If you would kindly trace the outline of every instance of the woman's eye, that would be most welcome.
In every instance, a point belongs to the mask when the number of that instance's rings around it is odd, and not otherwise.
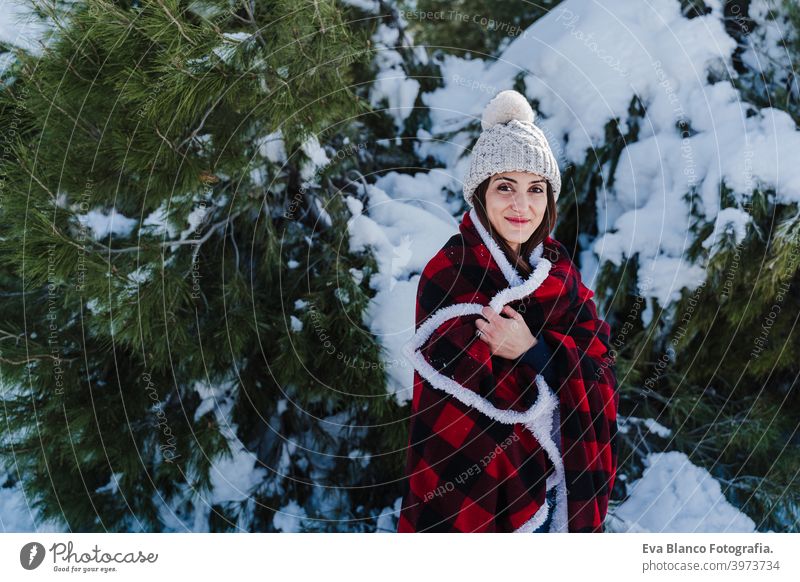
[[[501,184],[498,188],[499,191],[506,192],[510,191],[510,187],[506,184]]]

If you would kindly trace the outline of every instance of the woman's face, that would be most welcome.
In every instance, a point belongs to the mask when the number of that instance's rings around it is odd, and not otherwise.
[[[547,209],[547,188],[545,178],[537,174],[525,172],[503,172],[492,176],[485,196],[487,216],[494,229],[515,251],[519,251],[519,246],[529,239],[542,222]]]

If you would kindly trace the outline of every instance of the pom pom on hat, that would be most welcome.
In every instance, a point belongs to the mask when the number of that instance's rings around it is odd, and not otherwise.
[[[513,119],[534,124],[535,118],[535,113],[527,99],[521,94],[514,90],[505,90],[498,93],[485,107],[481,121],[482,129],[485,130],[502,123],[506,123]]]

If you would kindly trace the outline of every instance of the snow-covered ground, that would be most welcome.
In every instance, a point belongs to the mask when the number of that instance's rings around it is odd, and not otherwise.
[[[697,533],[704,532],[745,533],[757,531],[753,520],[730,504],[722,493],[720,484],[704,469],[693,465],[684,453],[675,451],[660,453],[651,453],[645,459],[646,467],[641,478],[629,484],[629,497],[608,516],[607,523],[609,532],[690,532]]]

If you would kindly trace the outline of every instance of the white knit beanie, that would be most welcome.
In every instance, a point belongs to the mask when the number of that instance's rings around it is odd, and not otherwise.
[[[497,173],[516,171],[536,173],[546,178],[552,187],[554,199],[558,200],[561,187],[561,176],[557,162],[542,131],[534,124],[535,114],[528,100],[519,92],[512,90],[505,90],[498,93],[485,107],[481,121],[483,131],[476,142],[471,154],[470,164],[463,186],[463,193],[466,201],[472,208],[473,204],[472,198],[474,191],[483,180]]]

